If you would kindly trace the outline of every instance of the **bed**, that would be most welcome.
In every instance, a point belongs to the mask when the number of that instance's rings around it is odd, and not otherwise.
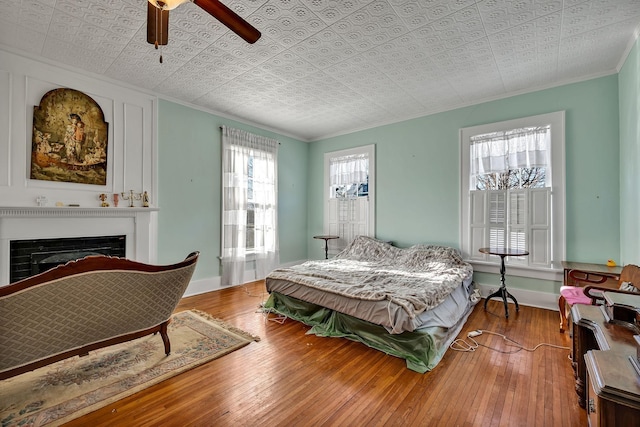
[[[297,320],[311,326],[309,332],[320,336],[343,337],[358,341],[391,355],[404,358],[409,369],[423,373],[435,367],[463,326],[479,297],[473,286],[471,265],[463,261],[458,251],[449,247],[434,245],[417,245],[407,248],[400,248],[370,237],[358,236],[341,252],[332,259],[306,262],[292,267],[275,269],[266,277],[266,285],[269,296],[264,305],[265,310]]]

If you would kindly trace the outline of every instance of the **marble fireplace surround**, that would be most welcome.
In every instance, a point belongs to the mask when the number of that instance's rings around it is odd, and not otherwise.
[[[157,259],[156,238],[157,208],[94,208],[72,207],[0,207],[0,287],[10,283],[10,242],[16,240],[80,237],[93,237],[113,235],[126,235],[126,257],[140,262],[155,263]]]

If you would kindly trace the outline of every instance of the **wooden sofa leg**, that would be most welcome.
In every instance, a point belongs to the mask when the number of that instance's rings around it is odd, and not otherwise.
[[[567,320],[566,315],[566,302],[565,298],[561,294],[558,301],[560,317],[560,333],[564,333],[565,329],[565,325]]]
[[[165,350],[165,354],[168,356],[169,355],[171,350],[169,338],[167,333],[168,325],[169,321],[162,323],[160,326],[160,332],[164,345]]]

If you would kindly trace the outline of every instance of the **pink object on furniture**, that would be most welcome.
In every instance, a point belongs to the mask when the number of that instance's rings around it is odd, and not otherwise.
[[[584,293],[585,287],[575,286],[562,286],[560,289],[559,305],[560,317],[560,332],[564,332],[566,321],[567,323],[567,314],[568,308],[576,304],[592,305],[592,299]]]
[[[568,310],[572,305],[577,303],[584,304],[592,304],[591,298],[584,293],[584,286],[562,286],[560,290],[560,296],[558,301],[560,316],[560,332],[564,332],[567,319],[567,314]],[[569,275],[574,283],[601,284],[606,282],[609,278],[607,276],[595,273],[591,273],[574,270],[570,270]]]
[[[632,264],[627,264],[623,268],[618,277],[614,280],[609,276],[593,273],[588,273],[575,270],[569,271],[569,277],[575,283],[582,283],[586,285],[585,287],[577,286],[561,286],[559,301],[560,317],[560,331],[564,333],[564,328],[567,318],[566,314],[568,308],[574,304],[587,304],[594,305],[603,303],[603,296],[605,291],[614,291],[620,293],[638,294],[633,291],[626,291],[620,287],[624,284],[629,284],[633,287],[637,288],[640,283],[640,267]]]
[[[564,297],[566,303],[570,305],[577,304],[584,304],[591,305],[591,298],[587,296],[584,292],[585,287],[562,286],[560,289],[560,293],[562,297]]]

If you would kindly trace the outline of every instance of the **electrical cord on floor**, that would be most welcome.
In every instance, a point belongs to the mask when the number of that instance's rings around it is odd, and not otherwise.
[[[275,322],[279,324],[283,324],[287,319],[288,318],[287,316],[269,309],[264,311],[265,315],[265,322],[270,321]],[[273,313],[277,316],[273,317],[269,317],[269,313]]]
[[[264,318],[265,324],[269,321],[275,322],[279,324],[283,324],[288,317],[272,308],[266,308],[263,301],[259,306],[258,310],[256,312],[262,314]],[[270,317],[270,314],[274,314],[276,317]]]
[[[266,292],[266,290],[263,290],[261,294],[262,295],[256,295],[251,292],[246,284],[244,286],[243,284],[244,291],[247,296],[252,297],[260,298],[264,299]]]
[[[502,334],[484,330],[475,330],[467,333],[467,339],[471,341],[470,343],[464,339],[457,339],[452,342],[449,348],[456,351],[469,352],[474,352],[479,347],[484,347],[494,351],[506,354],[511,354],[519,352],[523,350],[530,352],[534,352],[539,348],[544,346],[566,350],[570,350],[570,347],[561,346],[548,343],[541,343],[532,348],[528,348]],[[474,339],[483,334],[489,334],[502,337],[504,341],[506,341],[508,345],[517,347],[517,349],[511,351],[507,351],[488,346],[480,343]]]

